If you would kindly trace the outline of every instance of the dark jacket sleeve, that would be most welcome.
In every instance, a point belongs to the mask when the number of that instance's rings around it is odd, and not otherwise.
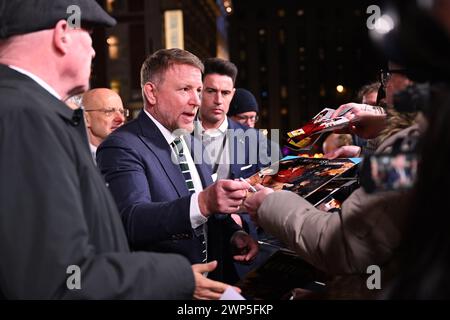
[[[262,130],[258,130],[258,161],[259,169],[269,166],[279,161],[283,157],[279,145],[279,136],[273,132],[273,136],[269,140],[267,136],[262,133]]]
[[[42,299],[65,298],[96,299],[190,299],[195,286],[191,267],[186,259],[177,255],[167,255],[135,252],[129,252],[122,226],[114,222],[115,209],[109,216],[111,224],[101,226],[91,222],[98,217],[86,215],[83,205],[83,196],[78,170],[80,165],[75,154],[78,150],[73,146],[81,141],[73,137],[74,132],[68,132],[53,118],[42,116],[39,112],[4,111],[0,113],[0,290],[6,299]],[[66,269],[71,265],[78,265],[81,269],[81,290],[68,290],[66,283],[70,276]],[[99,240],[99,228],[105,231],[103,237],[110,238],[104,241]],[[94,170],[85,174],[99,174]],[[6,107],[9,103],[2,103],[1,108]],[[34,101],[26,101],[33,106]]]

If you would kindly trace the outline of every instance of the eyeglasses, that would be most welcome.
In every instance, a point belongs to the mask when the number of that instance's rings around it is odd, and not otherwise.
[[[241,121],[245,121],[245,122],[250,120],[252,122],[257,122],[259,120],[259,116],[257,115],[253,116],[237,115],[235,116]]]
[[[385,70],[381,69],[383,70],[380,70],[380,81],[383,86],[386,87],[387,83],[390,79],[394,73],[405,75],[406,71],[405,69],[401,69]]]
[[[129,109],[108,108],[103,108],[105,109],[85,109],[86,112],[102,112],[108,117],[110,117],[117,112],[118,112],[125,117],[128,117],[129,115]]]

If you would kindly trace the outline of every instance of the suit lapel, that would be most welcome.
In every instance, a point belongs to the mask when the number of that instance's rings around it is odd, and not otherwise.
[[[172,151],[171,148],[160,131],[150,118],[143,111],[138,115],[138,120],[141,131],[140,137],[143,142],[148,148],[157,158],[161,167],[166,174],[171,183],[177,191],[178,195],[181,197],[189,194],[184,177],[178,165],[174,163],[171,158]]]
[[[205,188],[213,183],[211,176],[212,172],[211,171],[211,167],[203,160],[204,149],[202,145],[201,141],[195,138],[191,135],[187,136],[184,136],[185,140],[195,164],[200,178],[202,183],[203,188]]]
[[[240,136],[242,135],[237,136],[233,133],[234,141],[231,141],[231,137],[228,137],[228,142],[233,144],[233,149],[231,153],[231,157],[232,157],[230,166],[231,178],[236,178],[240,177],[240,173],[241,167],[245,164],[239,163],[238,159],[238,155],[246,155],[245,142],[244,137]],[[242,128],[238,127],[236,123],[228,117],[228,129],[233,130],[232,132],[235,133],[235,130],[239,129],[243,130]]]

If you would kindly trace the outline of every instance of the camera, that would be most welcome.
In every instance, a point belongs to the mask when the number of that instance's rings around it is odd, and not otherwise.
[[[408,190],[415,184],[419,160],[419,156],[417,151],[419,139],[417,135],[412,135],[396,141],[393,146],[391,152],[381,154],[371,155],[365,158],[361,166],[360,179],[360,183],[364,190],[368,193],[397,190]]]
[[[402,112],[417,112],[419,111],[426,112],[429,104],[430,98],[430,83],[416,83],[407,87],[403,90],[399,92],[394,95],[394,107],[397,111]]]
[[[390,152],[382,154],[371,155],[365,158],[362,164],[360,174],[360,183],[366,192],[370,193],[394,190],[404,190],[409,189],[413,186],[416,179],[416,175],[418,162],[418,154],[417,150],[418,140],[418,133],[417,135],[396,140]],[[396,111],[403,113],[411,113],[420,111],[427,115],[430,102],[430,83],[414,83],[394,95],[394,107]]]
[[[367,193],[397,190],[408,190],[415,184],[418,162],[418,157],[417,153],[399,153],[395,155],[387,154],[373,155],[363,162],[363,167],[366,166],[364,172],[361,176],[361,185]]]

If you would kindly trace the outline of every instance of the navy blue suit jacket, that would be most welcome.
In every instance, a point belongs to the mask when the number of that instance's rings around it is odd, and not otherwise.
[[[242,177],[247,178],[258,172],[263,168],[269,166],[271,161],[271,152],[281,155],[277,144],[272,146],[270,141],[258,130],[244,126],[228,117],[228,130],[232,130],[227,136],[228,142],[232,149],[230,155],[230,170],[229,179],[234,179]],[[243,213],[240,214],[244,228],[256,241],[259,237],[258,232],[255,224],[250,219],[249,214]],[[260,253],[259,256],[251,264],[247,265],[236,263],[236,270],[241,277],[264,261],[268,257],[261,257]],[[200,123],[196,123],[196,134],[200,134],[201,127]]]
[[[271,164],[271,153],[275,152],[276,155],[280,156],[278,145],[272,143],[258,130],[244,126],[228,117],[228,129],[232,132],[227,132],[228,145],[232,148],[230,155],[230,172],[228,179],[247,178],[260,171],[262,168],[267,167]],[[240,215],[245,223],[245,229],[253,238],[257,239],[256,228],[250,220],[248,215]],[[202,127],[197,119],[195,134],[201,135]],[[279,157],[274,160],[278,161]]]
[[[227,134],[228,144],[231,145],[230,155],[231,159],[230,164],[230,172],[229,179],[234,179],[242,177],[247,178],[259,171],[261,169],[270,165],[271,159],[271,146],[270,142],[259,130],[242,125],[228,117],[228,130],[230,130]],[[197,119],[196,124],[196,129],[194,134],[201,138],[201,126]],[[279,153],[278,145],[274,149]]]
[[[259,132],[259,130],[242,125],[234,121],[230,118],[228,118],[228,129],[233,130],[235,133],[233,146],[235,151],[231,153],[233,158],[230,167],[230,179],[234,179],[242,177],[247,178],[259,171],[261,169],[270,165],[269,161],[271,152],[269,143],[266,137]],[[253,138],[256,137],[256,145],[250,143],[245,136]],[[240,134],[241,131],[244,134]]]
[[[190,203],[191,197],[178,164],[173,163],[171,159],[171,148],[157,127],[145,113],[141,112],[138,118],[126,124],[111,134],[100,146],[97,151],[97,163],[118,205],[131,247],[136,250],[145,250],[163,252],[179,253],[185,256],[193,263],[199,263],[202,259],[202,246],[198,238],[194,234],[190,221]],[[214,278],[221,279],[221,263],[228,258],[229,239],[234,232],[240,229],[228,215],[213,215],[208,220],[208,261],[215,259],[219,261],[219,266]],[[212,184],[210,167],[205,164],[195,164],[204,187]],[[187,136],[185,140],[189,145],[191,137]]]

